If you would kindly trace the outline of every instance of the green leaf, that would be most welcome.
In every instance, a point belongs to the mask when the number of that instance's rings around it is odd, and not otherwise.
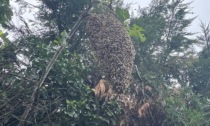
[[[52,44],[54,45],[61,44],[63,46],[64,46],[66,45],[66,41],[68,37],[68,34],[65,29],[62,33],[61,31],[61,33],[56,40],[54,40]]]
[[[134,24],[132,28],[127,28],[130,36],[132,37],[136,37],[136,38],[140,39],[141,42],[145,42],[146,40],[146,36],[145,38],[144,34],[141,33],[145,30],[143,28],[138,26],[139,25]]]
[[[1,29],[0,32],[0,39],[2,39],[4,43],[4,45],[8,45],[6,44],[10,43],[10,41],[7,37],[8,33],[4,33]]]
[[[56,40],[54,40],[52,44],[53,45],[58,45],[60,43]]]
[[[0,29],[0,36],[4,34],[3,33]]]
[[[61,37],[64,38],[68,38],[68,34],[65,29],[61,34]]]
[[[121,21],[119,22],[125,23],[123,22],[127,19],[129,19],[130,15],[129,16],[129,11],[126,9],[124,9],[117,7],[115,11],[116,15],[116,17]]]

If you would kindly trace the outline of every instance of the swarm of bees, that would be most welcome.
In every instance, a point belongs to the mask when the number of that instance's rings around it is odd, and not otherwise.
[[[100,69],[104,75],[106,80],[110,82],[110,86],[114,92],[119,93],[123,93],[125,89],[131,82],[131,76],[132,70],[135,54],[135,50],[134,48],[131,40],[126,29],[122,23],[118,20],[116,18],[114,14],[110,13],[111,14],[91,14],[87,17],[86,30],[89,37],[89,44],[90,48],[94,53],[98,62]]]

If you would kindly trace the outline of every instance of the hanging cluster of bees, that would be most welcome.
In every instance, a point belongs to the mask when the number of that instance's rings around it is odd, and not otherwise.
[[[87,18],[86,30],[89,37],[89,45],[91,49],[94,53],[95,55],[102,75],[100,76],[105,76],[105,79],[110,82],[110,86],[115,93],[123,93],[125,89],[131,82],[131,76],[132,70],[135,54],[135,50],[132,43],[127,31],[122,23],[118,20],[116,18],[114,14],[110,13],[111,14],[90,14]]]
[[[95,96],[99,98],[100,101],[104,100],[106,101],[115,98],[120,105],[123,109],[125,113],[121,118],[119,122],[120,126],[133,125],[139,125],[138,120],[134,120],[130,117],[134,115],[141,120],[143,126],[145,117],[149,119],[152,118],[153,120],[153,115],[150,115],[151,111],[154,111],[158,113],[165,113],[161,109],[157,109],[158,105],[154,104],[153,100],[149,98],[144,97],[144,95],[141,96],[142,101],[140,101],[131,95],[125,92],[126,88],[132,83],[137,83],[133,81],[131,76],[134,62],[135,54],[135,50],[131,40],[126,29],[122,23],[117,19],[113,13],[107,14],[91,14],[87,17],[86,22],[86,31],[89,37],[88,45],[88,50],[94,53],[94,57],[95,57],[98,70],[96,71],[102,76],[106,77],[98,81],[95,87]],[[144,90],[152,91],[152,88],[146,86]],[[131,93],[135,93],[138,94],[139,92],[135,90],[135,91]]]

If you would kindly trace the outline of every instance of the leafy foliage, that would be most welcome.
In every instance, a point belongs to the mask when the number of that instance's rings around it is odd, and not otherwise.
[[[14,27],[8,27],[12,15],[9,0],[0,0],[0,23],[3,28],[11,28],[8,33],[0,30],[0,107],[0,124],[7,125],[18,125],[27,105],[30,104],[30,98],[37,82],[42,76],[45,71],[47,64],[51,61],[60,44],[66,47],[45,79],[36,96],[30,113],[24,125],[41,125],[45,126],[52,125],[82,126],[89,125],[111,125],[156,125],[154,126],[169,125],[189,126],[196,125],[209,125],[209,109],[209,81],[210,72],[209,49],[209,26],[201,25],[204,34],[196,40],[187,38],[193,34],[185,30],[195,18],[187,18],[187,14],[191,13],[189,10],[190,3],[185,3],[181,0],[153,0],[150,7],[139,10],[139,17],[130,18],[129,12],[127,8],[122,7],[122,1],[119,0],[113,3],[116,17],[123,23],[131,19],[131,23],[126,25],[136,50],[135,67],[132,82],[125,92],[127,94],[120,94],[121,98],[113,98],[110,100],[105,100],[95,96],[96,91],[94,89],[101,78],[98,74],[100,72],[97,67],[93,53],[86,45],[88,39],[84,28],[85,22],[78,28],[72,39],[67,41],[67,43],[60,43],[68,34],[83,11],[86,8],[91,4],[89,0],[42,0],[39,5],[32,7],[37,7],[38,11],[34,21],[29,21],[35,26],[36,30],[30,30],[28,21],[21,20],[24,25],[20,28]],[[110,13],[109,5],[111,1],[107,0],[103,0],[98,3],[93,5],[91,12],[104,13]],[[189,48],[195,43],[201,43],[205,45],[202,51],[196,56]],[[20,10],[29,9],[26,2],[22,0],[17,1],[21,6]],[[7,35],[19,34],[15,39],[9,40]],[[103,94],[105,90],[105,88],[103,92],[97,92]]]
[[[189,80],[190,84],[193,88],[193,91],[200,95],[205,97],[209,97],[210,95],[208,90],[210,87],[210,81],[209,77],[210,73],[210,58],[209,60],[210,54],[210,49],[209,45],[210,37],[210,32],[209,25],[205,26],[204,23],[201,22],[201,25],[202,35],[198,36],[198,41],[200,41],[203,46],[204,44],[204,47],[202,51],[200,53],[198,58],[194,61],[189,70]]]
[[[115,11],[117,19],[118,18],[123,24],[125,20],[129,19],[130,15],[129,16],[129,11],[126,9],[124,9],[117,7]]]
[[[11,19],[11,17],[13,14],[12,10],[10,8],[10,4],[9,0],[0,0],[0,22],[1,26],[6,27],[7,27],[8,20],[9,22]]]
[[[186,19],[186,15],[190,13],[188,10],[190,3],[183,3],[183,1],[177,0],[174,1],[170,0],[161,1],[157,0],[154,0],[149,8],[139,10],[141,17],[131,20],[131,25],[136,24],[144,29],[144,34],[147,39],[144,43],[138,43],[139,39],[133,38],[133,39],[137,53],[136,54],[136,59],[135,63],[138,67],[140,71],[143,82],[153,88],[153,93],[160,98],[158,98],[161,105],[160,108],[163,107],[165,111],[165,119],[162,124],[165,125],[200,125],[206,118],[203,110],[200,109],[202,105],[200,106],[189,108],[187,103],[190,102],[196,106],[196,102],[193,102],[193,99],[196,99],[198,103],[202,104],[204,102],[202,100],[189,90],[181,90],[189,87],[188,86],[189,80],[188,71],[193,61],[193,54],[189,47],[194,43],[196,43],[196,41],[187,37],[188,35],[192,35],[192,33],[186,32],[185,29],[192,22],[194,18]],[[183,92],[183,95],[179,94],[174,94],[174,97],[170,94],[174,92],[169,91],[173,86],[179,92]],[[186,97],[190,96],[189,101],[185,102]],[[201,119],[194,123],[194,118]],[[192,115],[196,113],[198,115]],[[196,72],[194,75],[197,76]]]
[[[135,24],[134,23],[133,28],[128,28],[129,34],[131,37],[135,37],[138,38],[143,42],[145,42],[146,38],[145,37],[142,33],[144,31],[143,28],[139,27],[139,26]]]

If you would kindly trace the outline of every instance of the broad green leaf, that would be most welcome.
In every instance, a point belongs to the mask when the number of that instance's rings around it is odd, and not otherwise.
[[[52,44],[53,45],[58,45],[60,43],[56,40],[54,40]]]
[[[136,37],[136,38],[140,39],[141,42],[145,42],[146,40],[146,36],[145,38],[144,34],[141,33],[145,30],[144,29],[135,24],[134,24],[132,28],[127,28],[130,36],[132,37]]]
[[[67,45],[66,44],[66,41],[68,37],[68,35],[66,31],[64,30],[58,37],[57,39],[53,41],[53,45],[56,44],[54,45],[61,44],[63,46]]]
[[[7,37],[8,33],[4,33],[1,29],[0,32],[0,39],[2,39],[4,43],[4,44],[8,44],[10,41]]]
[[[68,34],[65,29],[61,34],[61,37],[66,38],[68,38]]]
[[[130,16],[128,10],[126,9],[124,9],[117,7],[115,11],[116,15],[116,16],[120,21],[120,22],[124,23],[124,22],[127,18],[128,20]]]

